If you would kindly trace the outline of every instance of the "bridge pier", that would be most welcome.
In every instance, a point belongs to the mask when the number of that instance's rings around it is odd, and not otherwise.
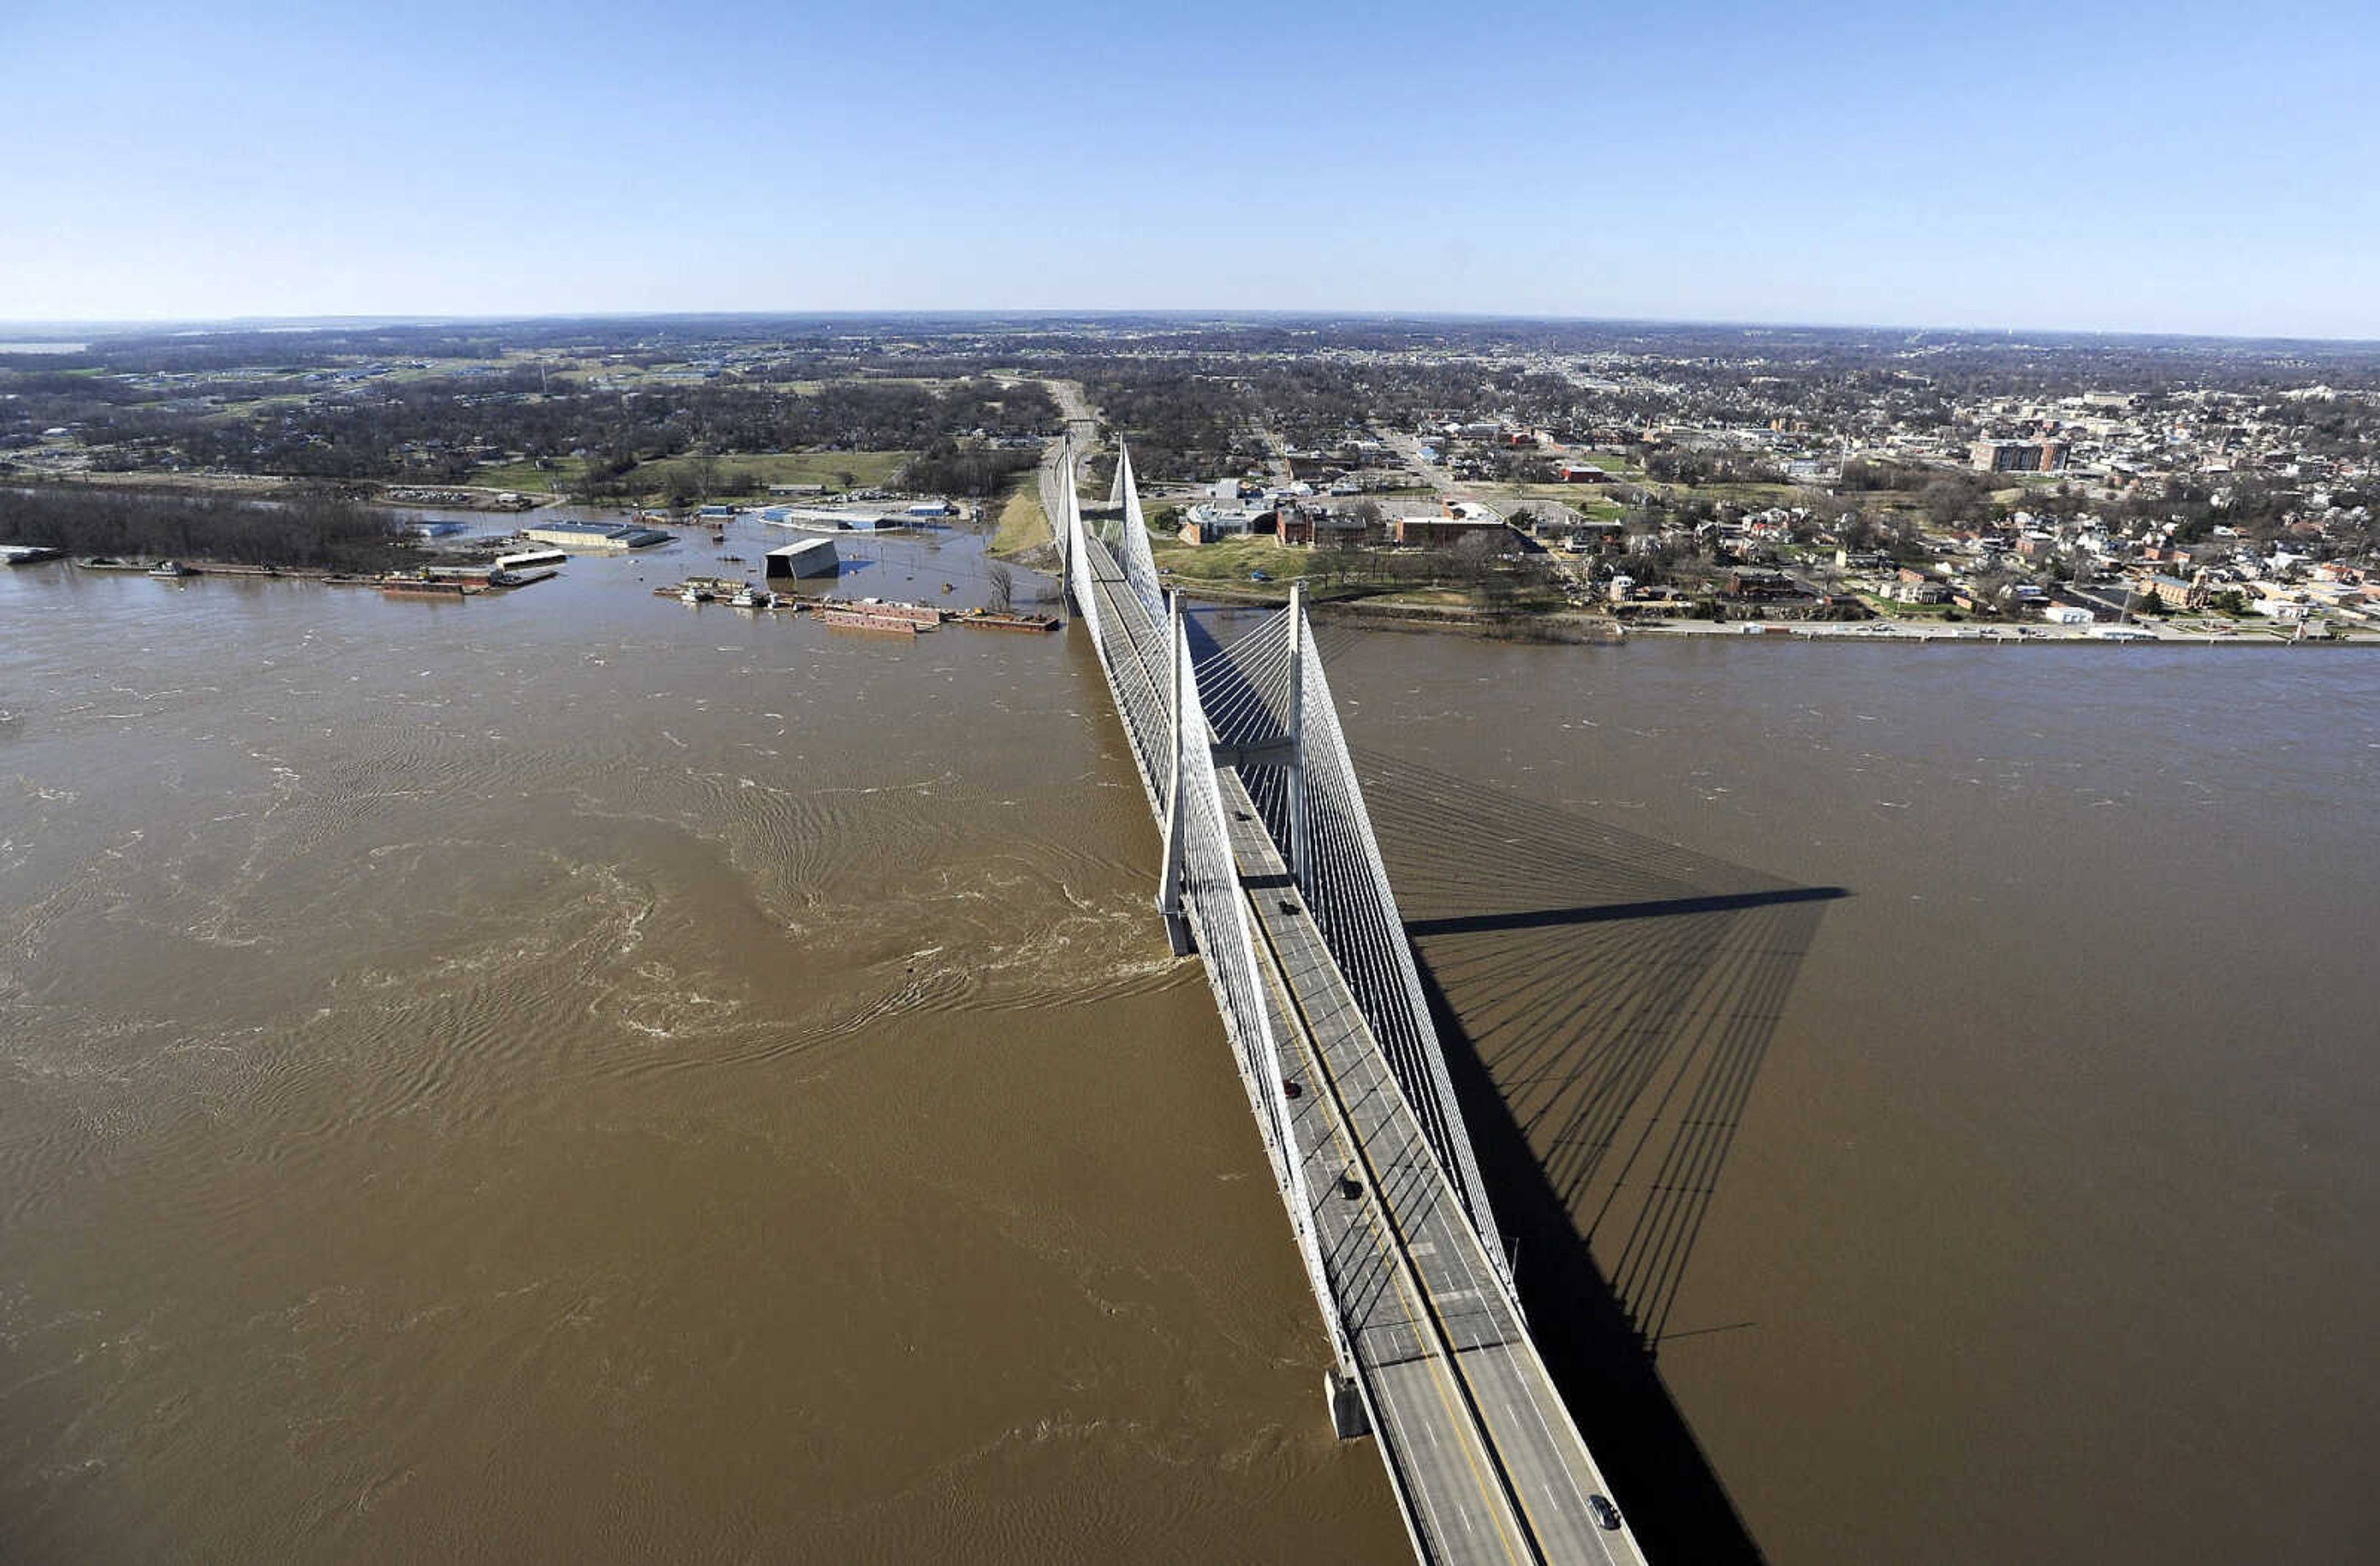
[[[1323,1390],[1336,1438],[1342,1440],[1357,1439],[1371,1432],[1369,1418],[1355,1378],[1343,1370],[1334,1367],[1325,1371]]]

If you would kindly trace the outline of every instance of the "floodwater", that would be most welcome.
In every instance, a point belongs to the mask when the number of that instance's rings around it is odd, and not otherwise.
[[[1318,1389],[1326,1352],[1204,980],[1170,958],[1149,903],[1158,840],[1085,641],[946,628],[910,644],[650,597],[650,584],[721,568],[686,542],[496,598],[435,604],[300,584],[105,577],[53,565],[0,574],[0,1559],[1388,1560],[1406,1549],[1372,1446],[1330,1440]],[[1541,649],[1325,629],[1323,642],[1426,963],[1611,1296],[1750,1536],[1777,1562],[2369,1559],[2380,1205],[2372,917],[2380,855],[2380,664],[2354,652],[1652,645]],[[836,592],[974,601],[983,585],[971,543],[882,540]],[[1530,1235],[1523,1282],[1564,1274]]]
[[[0,1551],[6,1560],[1393,1559],[1403,1535],[1373,1452],[1331,1439],[1318,1390],[1327,1352],[1203,977],[1172,959],[1150,902],[1156,830],[1081,641],[948,627],[910,643],[650,596],[650,584],[722,569],[706,545],[587,561],[516,594],[439,604],[298,583],[147,580],[51,565],[0,574]],[[981,601],[972,543],[854,540],[838,594]]]
[[[1551,650],[1324,629],[1350,742],[1374,748],[1374,808],[1416,941],[1615,1301],[1645,1337],[1659,1378],[1756,1546],[1777,1562],[2380,1559],[2370,1455],[2380,1444],[2380,1162],[2370,1128],[2380,1120],[2380,662],[2351,650],[1734,646],[1699,641]],[[1532,1299],[1541,1335],[1585,1303]]]

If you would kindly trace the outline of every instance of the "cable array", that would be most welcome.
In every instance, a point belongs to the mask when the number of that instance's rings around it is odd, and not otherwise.
[[[1286,1075],[1260,971],[1212,753],[1213,740],[1194,679],[1184,679],[1180,727],[1184,860],[1183,897],[1218,1002],[1290,1211],[1295,1238],[1342,1364],[1352,1363],[1353,1351],[1313,1226],[1311,1200],[1285,1095]],[[1187,640],[1177,633],[1175,653],[1187,662]]]
[[[1198,660],[1194,665],[1200,694],[1218,740],[1228,745],[1242,746],[1261,744],[1285,737],[1289,731],[1287,698],[1293,637],[1291,618],[1283,613],[1272,616]]]
[[[1298,1193],[1291,1204],[1300,1245],[1324,1302],[1334,1301],[1310,1227],[1300,1164],[1281,1086],[1283,1075],[1218,780],[1214,752],[1266,748],[1267,756],[1241,759],[1238,775],[1276,844],[1303,845],[1298,880],[1311,916],[1386,1060],[1391,1076],[1508,1292],[1512,1277],[1312,634],[1300,608],[1272,615],[1194,661],[1187,628],[1175,630],[1157,583],[1128,454],[1119,454],[1122,558],[1087,525],[1075,492],[1071,445],[1056,467],[1068,579],[1087,623],[1153,807],[1163,819],[1178,759],[1183,790],[1179,817],[1182,898],[1281,1186]],[[1175,660],[1185,665],[1176,724]]]
[[[1117,486],[1123,500],[1120,560],[1126,581],[1141,601],[1152,622],[1163,622],[1168,616],[1149,541],[1143,509],[1133,475],[1128,449],[1118,440]]]
[[[1198,660],[1194,670],[1218,738],[1228,747],[1261,747],[1296,734],[1303,740],[1290,758],[1241,764],[1241,780],[1277,844],[1303,843],[1299,883],[1326,943],[1381,1047],[1427,1141],[1500,1270],[1507,1262],[1401,917],[1309,625],[1293,608],[1272,616]],[[1302,768],[1303,796],[1290,785],[1292,767]]]
[[[1441,1165],[1492,1261],[1510,1285],[1509,1265],[1451,1083],[1322,664],[1309,636],[1299,638],[1305,862],[1302,880],[1313,916]],[[1265,791],[1281,797],[1276,808],[1285,815],[1288,791],[1284,778]]]

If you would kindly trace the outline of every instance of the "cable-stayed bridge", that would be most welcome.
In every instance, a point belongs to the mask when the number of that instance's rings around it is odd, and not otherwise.
[[[1428,1562],[1643,1561],[1605,1481],[1531,1341],[1300,596],[1223,646],[1197,637],[1157,577],[1128,454],[1119,449],[1112,540],[1083,517],[1071,438],[1041,478],[1071,603],[1089,631],[1165,844],[1157,898],[1177,953],[1202,956],[1336,1358],[1323,1390],[1340,1435],[1374,1434],[1418,1557]]]

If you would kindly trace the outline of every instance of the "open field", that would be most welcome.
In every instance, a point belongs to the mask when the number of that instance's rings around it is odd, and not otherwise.
[[[848,487],[876,487],[890,483],[914,454],[904,450],[884,451],[827,451],[726,455],[716,457],[715,491],[722,493],[736,493],[739,480],[750,486],[818,482],[832,490]],[[528,460],[489,466],[475,471],[467,480],[472,484],[537,493],[565,492],[585,466],[580,458],[557,458],[554,469],[545,469]],[[694,457],[679,456],[641,463],[627,477],[631,487],[665,492],[681,482],[694,489]]]
[[[488,466],[475,470],[467,480],[475,485],[528,493],[564,493],[584,468],[584,460],[577,457],[552,458],[552,468],[540,467],[535,461],[527,459]]]
[[[1611,452],[1581,448],[1571,448],[1551,454],[1551,460],[1597,467],[1621,482],[1642,483],[1646,479],[1642,467],[1627,456]],[[1563,486],[1569,488],[1578,488],[1583,486]],[[1540,455],[1550,455],[1540,451]]]
[[[988,552],[997,555],[1015,555],[1052,540],[1053,533],[1039,499],[1039,477],[1038,469],[1024,474],[1014,485],[1002,509]]]
[[[1262,571],[1276,581],[1285,582],[1309,570],[1315,551],[1302,547],[1281,547],[1269,536],[1254,535],[1195,547],[1165,535],[1152,535],[1152,552],[1160,569],[1186,581],[1248,582],[1252,572]]]
[[[1610,498],[1607,487],[1555,484],[1545,485],[1483,486],[1483,491],[1499,508],[1508,512],[1512,505],[1546,503],[1563,504],[1592,520],[1617,520],[1626,509]]]
[[[876,451],[811,451],[722,455],[716,459],[722,478],[732,473],[752,473],[763,483],[821,483],[831,489],[880,487],[890,483],[916,453],[905,449]],[[639,465],[638,476],[657,471],[674,476],[696,460],[686,456]]]
[[[1650,485],[1673,503],[1692,497],[1750,507],[1791,506],[1811,492],[1791,484],[1753,482],[1714,482],[1696,485],[1659,484]]]

